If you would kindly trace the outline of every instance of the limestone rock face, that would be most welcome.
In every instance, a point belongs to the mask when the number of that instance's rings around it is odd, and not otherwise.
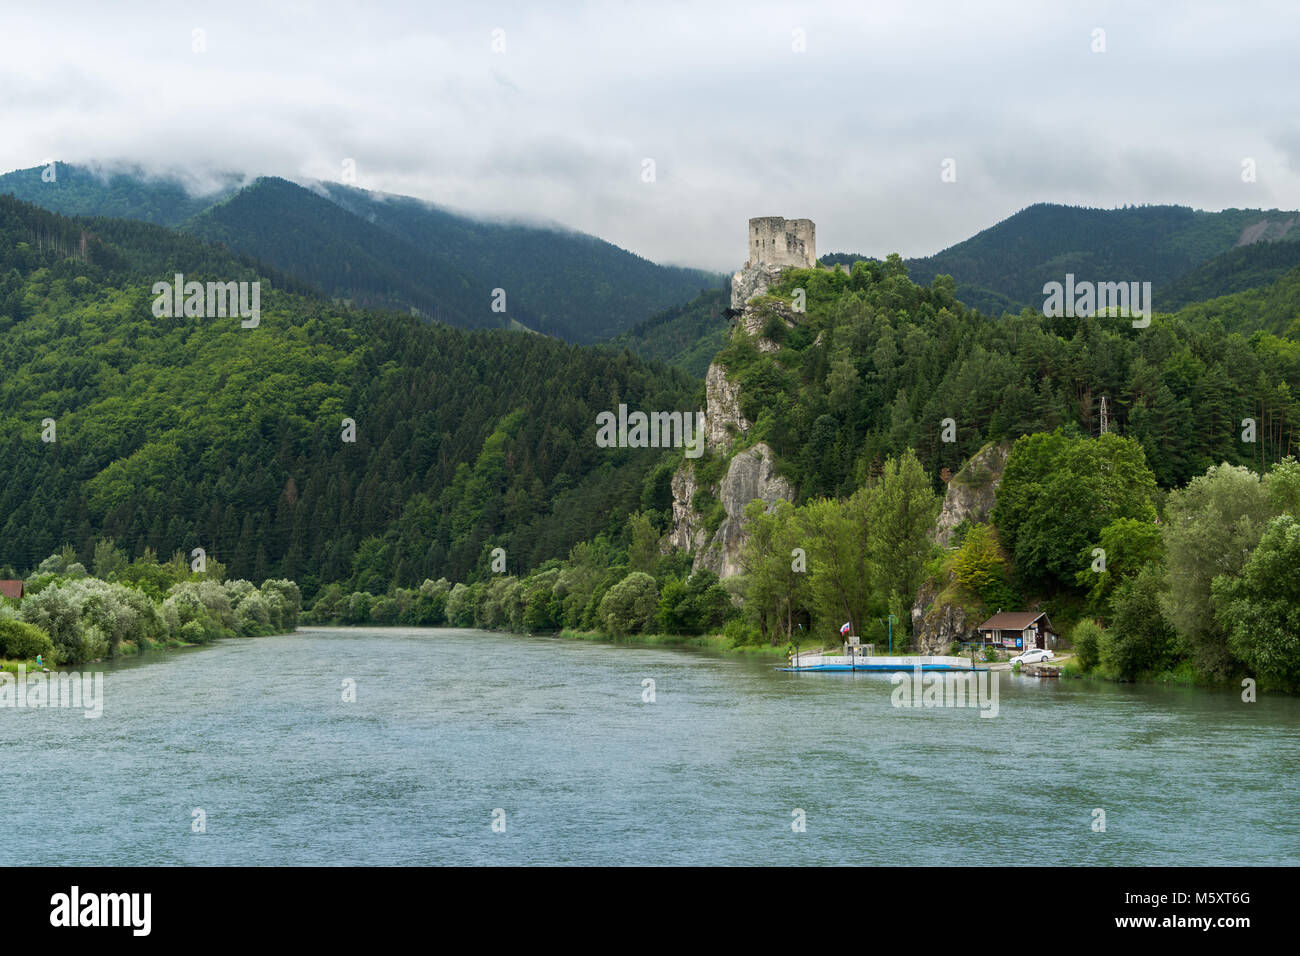
[[[673,549],[684,551],[697,551],[705,542],[705,531],[692,504],[692,500],[698,488],[693,466],[691,460],[685,460],[671,479],[671,489],[673,497],[672,508],[672,527],[669,533],[669,542]]]
[[[724,454],[731,447],[737,435],[746,433],[751,426],[739,410],[739,387],[728,379],[725,369],[717,362],[709,366],[706,378],[705,444],[710,453]],[[694,552],[698,555],[707,541],[702,518],[693,506],[693,498],[699,488],[692,461],[685,458],[670,482],[673,496],[672,511],[672,526],[668,535],[669,542],[674,549]]]
[[[932,581],[927,580],[921,587],[911,610],[912,626],[915,647],[918,654],[946,654],[952,642],[974,640],[979,621],[970,619],[964,607],[960,605],[935,602],[939,587]]]
[[[794,491],[789,482],[775,473],[775,458],[771,448],[766,443],[759,443],[734,456],[721,483],[718,497],[727,515],[708,544],[696,551],[693,569],[708,568],[724,579],[741,573],[739,558],[744,538],[744,509],[752,500],[761,499],[770,507],[780,500],[792,500]]]
[[[731,280],[731,309],[742,309],[749,300],[766,292],[768,288],[778,280],[785,266],[765,263],[753,265],[747,263],[747,267],[734,273]]]
[[[746,433],[751,426],[741,413],[739,403],[739,386],[729,380],[723,367],[716,362],[710,365],[706,375],[706,447],[711,451],[732,445],[735,433]]]
[[[950,481],[932,536],[940,546],[950,547],[955,529],[965,520],[972,524],[987,522],[995,504],[996,494],[1011,448],[1010,442],[988,443],[974,454]],[[918,654],[944,654],[953,641],[975,641],[980,620],[973,619],[964,606],[941,599],[941,593],[950,590],[954,582],[949,574],[946,580],[939,582],[927,579],[918,590],[911,611],[914,641]]]
[[[949,483],[933,535],[935,542],[944,547],[948,547],[955,529],[964,519],[972,524],[987,522],[995,504],[996,494],[1012,445],[1008,442],[987,444],[973,455]]]
[[[672,479],[672,527],[667,538],[674,549],[695,552],[694,568],[711,568],[722,578],[738,575],[744,507],[757,498],[771,505],[779,499],[793,499],[793,490],[788,481],[775,475],[775,458],[770,446],[760,443],[733,457],[717,490],[709,488],[723,505],[726,516],[711,539],[705,532],[702,519],[692,503],[700,487],[691,460],[684,461]],[[731,279],[731,307],[738,320],[731,334],[752,336],[760,352],[778,352],[781,346],[763,335],[767,311],[757,312],[746,305],[778,281],[783,271],[792,267],[811,268],[816,266],[815,225],[808,219],[788,220],[778,216],[752,218],[749,223],[749,258]],[[753,425],[741,413],[739,386],[729,379],[724,368],[715,361],[708,369],[706,380],[705,439],[708,452],[725,457],[739,436],[747,434]],[[799,320],[789,310],[774,306],[789,328]]]
[[[756,340],[758,351],[767,353],[776,352],[782,347],[777,343],[764,335],[766,321],[763,315],[756,311],[751,307],[747,306],[743,311],[738,320],[739,326],[745,333]],[[796,324],[793,313],[780,307],[773,307],[772,311],[781,317],[787,329],[793,328]]]

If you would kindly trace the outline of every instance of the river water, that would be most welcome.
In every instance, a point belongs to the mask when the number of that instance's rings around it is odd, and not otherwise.
[[[1273,697],[1246,704],[1232,692],[999,676],[997,717],[981,718],[979,708],[897,708],[888,674],[782,673],[769,664],[670,649],[629,647],[463,630],[319,628],[279,637],[233,640],[103,668],[103,716],[89,720],[77,709],[1,708],[0,864],[1187,864],[1294,864],[1300,861],[1300,699]]]

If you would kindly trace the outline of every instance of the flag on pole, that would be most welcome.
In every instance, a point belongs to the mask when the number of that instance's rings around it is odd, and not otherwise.
[[[847,635],[851,627],[851,622],[846,622],[840,629],[841,635]]]

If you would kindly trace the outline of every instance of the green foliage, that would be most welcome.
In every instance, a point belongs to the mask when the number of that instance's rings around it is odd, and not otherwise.
[[[95,543],[92,567],[95,575],[103,580],[110,581],[116,580],[127,568],[129,562],[127,557],[120,549],[116,548],[112,538],[104,538]]]
[[[791,642],[796,624],[802,622],[808,581],[804,535],[795,518],[795,508],[789,501],[777,501],[770,510],[760,501],[750,502],[745,511],[746,538],[740,554],[747,615],[761,636],[773,645]],[[804,551],[802,558],[796,548]]]
[[[1075,437],[1059,429],[1053,433],[1028,435],[1015,443],[1005,469],[992,516],[1003,542],[1013,554],[1018,575],[1025,581],[1052,589],[1071,585],[1078,579],[1080,557],[1101,535],[1102,529],[1123,517],[1150,523],[1156,518],[1154,504],[1156,484],[1141,447],[1131,440],[1109,432],[1095,439]]]
[[[1173,661],[1177,646],[1177,635],[1164,616],[1161,606],[1162,572],[1156,565],[1147,565],[1136,574],[1125,579],[1115,589],[1110,602],[1112,623],[1100,644],[1099,653],[1101,668],[1118,680],[1132,680],[1144,674],[1159,673]]]
[[[1088,589],[1088,601],[1094,611],[1101,613],[1111,594],[1120,583],[1134,576],[1148,565],[1163,562],[1163,542],[1160,526],[1153,522],[1131,518],[1118,518],[1102,529],[1097,545],[1104,553],[1105,561],[1104,570],[1092,569],[1100,557],[1093,554],[1094,546],[1086,546],[1078,559],[1081,569],[1076,576],[1076,582],[1080,587]]]
[[[660,591],[657,618],[660,628],[667,634],[700,634],[717,632],[734,612],[729,593],[720,585],[717,575],[706,569],[700,569],[684,580],[677,578],[670,579]]]
[[[809,607],[815,626],[821,633],[837,634],[842,623],[849,622],[851,634],[860,634],[862,626],[880,606],[880,588],[868,549],[862,546],[867,523],[866,494],[859,492],[846,501],[816,499],[798,509],[796,517],[799,537],[807,552]]]
[[[0,657],[12,660],[33,660],[41,654],[48,662],[52,660],[54,645],[48,633],[36,626],[22,621],[0,617]]]
[[[263,178],[245,185],[228,176],[212,194],[192,195],[176,180],[146,176],[138,170],[100,177],[89,169],[59,163],[54,184],[41,181],[41,166],[0,176],[0,190],[65,214],[126,217],[174,226],[285,271],[335,297],[365,306],[417,311],[428,317],[464,328],[509,327],[513,323],[574,342],[602,341],[718,282],[718,276],[696,270],[661,266],[594,237],[543,227],[473,220],[412,198],[379,194],[334,183],[311,190],[278,178]],[[491,310],[491,291],[510,276],[506,313]]]
[[[886,460],[879,478],[869,483],[865,489],[866,549],[873,563],[880,590],[886,595],[904,596],[909,604],[920,583],[923,565],[933,549],[928,539],[941,504],[914,453],[909,448],[900,456]]]
[[[795,625],[807,619],[821,632],[837,633],[841,624],[848,620],[853,634],[863,635],[874,619],[892,612],[902,620],[901,606],[911,602],[933,549],[928,537],[940,503],[911,452],[885,462],[880,475],[845,500],[819,498],[796,508],[787,502],[778,502],[769,515],[761,502],[751,503],[746,510],[747,532],[740,559],[747,612],[773,644],[791,641]]]
[[[654,571],[660,554],[659,545],[660,534],[647,513],[640,512],[631,516],[628,521],[628,564],[634,570],[650,573]]]
[[[659,361],[682,370],[699,379],[703,379],[713,358],[723,346],[730,321],[722,314],[729,305],[729,291],[725,288],[702,291],[696,298],[685,304],[672,307],[638,324],[610,341],[609,346],[620,349],[626,348],[646,361]]]
[[[1300,518],[1300,462],[1292,456],[1276,463],[1263,479],[1264,485],[1272,511],[1279,515],[1285,513]]]
[[[754,646],[766,643],[761,632],[750,619],[742,615],[737,615],[729,619],[723,629],[723,634],[732,647]]]
[[[1179,486],[1218,462],[1266,465],[1286,455],[1300,409],[1300,345],[1266,334],[1246,336],[1253,328],[1247,308],[1222,300],[1172,316],[1157,314],[1147,329],[1113,317],[1045,319],[1036,309],[991,322],[960,304],[942,275],[925,288],[882,263],[861,263],[850,276],[790,269],[759,304],[789,311],[794,288],[809,288],[808,312],[798,317],[799,336],[819,343],[796,350],[792,340],[777,351],[759,352],[754,336],[733,332],[717,359],[738,389],[742,413],[754,424],[744,441],[767,441],[803,499],[846,496],[879,471],[885,458],[911,448],[933,481],[944,467],[954,472],[987,442],[1074,427],[1083,435],[1099,433],[1099,402],[1107,397],[1111,432],[1136,442],[1161,488]],[[1192,237],[1206,227],[1216,236],[1202,245],[1207,256],[1236,242],[1198,214],[1183,210],[1167,217],[1172,229],[1168,241],[1184,251],[1203,244]],[[1268,292],[1277,315],[1293,316],[1300,305],[1300,280],[1293,288],[1280,280]],[[1240,421],[1248,413],[1260,423],[1258,443],[1240,442]],[[1073,585],[1078,547],[1057,556],[1067,585]],[[941,442],[941,421],[951,416],[956,424],[956,442]],[[1259,214],[1225,215],[1223,221],[1259,220]],[[1040,306],[1042,278],[1033,287]]]
[[[175,226],[210,205],[231,195],[239,184],[235,177],[225,177],[217,185],[217,191],[193,195],[180,180],[159,179],[148,175],[141,169],[124,169],[112,172],[56,162],[53,181],[44,180],[45,167],[37,167],[11,172],[0,176],[0,193],[10,193],[20,199],[68,216],[106,216],[136,219],[167,226]]]
[[[1182,638],[1186,650],[1196,669],[1213,678],[1229,677],[1238,665],[1228,644],[1228,634],[1214,613],[1211,590],[1214,579],[1220,576],[1237,577],[1262,536],[1271,514],[1267,491],[1256,474],[1244,468],[1224,465],[1216,466],[1191,481],[1185,488],[1171,492],[1166,502],[1163,535],[1168,573],[1168,589],[1164,599],[1165,613]]]
[[[80,562],[94,567],[100,541],[105,574],[160,598],[177,577],[151,560],[124,568],[112,553],[142,557],[147,547],[165,555],[201,547],[235,577],[299,580],[308,599],[333,580],[359,591],[414,587],[427,578],[473,579],[486,572],[484,547],[503,547],[518,571],[564,556],[574,544],[620,528],[641,500],[648,473],[673,454],[655,449],[600,449],[593,441],[596,414],[624,402],[636,408],[690,411],[698,406],[696,381],[621,353],[573,347],[547,337],[500,332],[470,333],[401,315],[360,312],[284,288],[291,284],[214,246],[146,224],[110,220],[70,221],[0,196],[0,450],[8,479],[0,489],[4,561],[26,569],[67,542]],[[178,271],[193,280],[263,281],[261,324],[252,330],[231,319],[153,317],[151,284]],[[57,420],[57,443],[34,440],[46,416]],[[339,441],[344,417],[357,420],[356,443]],[[668,508],[660,471],[655,508]]]
[[[1007,562],[1002,552],[994,526],[987,524],[977,524],[969,527],[953,562],[953,571],[958,584],[975,597],[988,609],[1016,607],[1020,601],[1010,583]]]
[[[602,628],[609,634],[620,635],[639,633],[645,630],[654,620],[658,605],[658,596],[655,581],[648,573],[633,571],[606,592],[599,605],[598,619]]]
[[[1194,321],[1213,319],[1230,331],[1245,334],[1261,331],[1295,340],[1300,330],[1300,320],[1295,307],[1300,298],[1300,241],[1253,244],[1230,252],[1206,265],[1225,269],[1208,276],[1188,275],[1189,286],[1170,289],[1168,299],[1162,296],[1158,299],[1162,308],[1180,308],[1183,315]],[[1234,266],[1245,268],[1237,272],[1227,272]]]
[[[159,565],[151,559],[138,559],[126,570],[134,572],[135,586],[87,576],[77,563],[67,564],[65,551],[41,562],[41,567],[63,567],[65,573],[45,572],[40,590],[30,594],[15,608],[19,621],[33,626],[46,636],[60,661],[73,663],[124,654],[171,643],[203,643],[222,637],[267,635],[292,630],[297,624],[302,601],[297,585],[287,580],[266,581],[261,590],[246,580],[223,582],[213,577],[190,574],[182,559]],[[160,592],[159,582],[171,582]]]
[[[1096,667],[1100,660],[1100,650],[1105,637],[1105,631],[1094,621],[1087,618],[1076,623],[1071,636],[1071,644],[1080,668],[1086,672]]]
[[[1161,289],[1214,257],[1235,247],[1244,228],[1270,219],[1283,222],[1291,215],[1234,209],[1211,213],[1175,206],[1136,206],[1107,210],[1043,203],[1032,205],[990,228],[935,255],[907,262],[909,270],[923,282],[937,273],[955,277],[959,299],[992,315],[1041,307],[1045,282],[1063,280],[1068,271],[1081,281],[1143,279]]]
[[[1300,522],[1290,514],[1280,516],[1272,521],[1237,578],[1227,575],[1216,576],[1212,584],[1212,596],[1217,625],[1228,635],[1230,651],[1265,682],[1276,687],[1292,691],[1300,690],[1300,573]]]
[[[1300,241],[1257,241],[1223,252],[1157,290],[1155,296],[1162,309],[1170,311],[1189,305],[1272,285],[1300,265]],[[1269,310],[1266,305],[1263,310],[1257,310],[1253,320],[1266,319],[1253,327],[1270,328],[1279,334],[1285,331],[1289,321],[1281,324],[1269,320]],[[1241,299],[1243,305],[1248,301],[1258,307],[1266,297],[1252,296]],[[1293,273],[1293,280],[1300,280],[1300,273]],[[1225,303],[1216,303],[1216,308],[1223,308]]]

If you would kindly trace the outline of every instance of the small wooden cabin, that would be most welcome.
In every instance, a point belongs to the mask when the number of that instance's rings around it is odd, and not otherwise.
[[[987,644],[1020,650],[1049,648],[1055,645],[1057,635],[1045,612],[999,612],[977,627],[981,642]]]

